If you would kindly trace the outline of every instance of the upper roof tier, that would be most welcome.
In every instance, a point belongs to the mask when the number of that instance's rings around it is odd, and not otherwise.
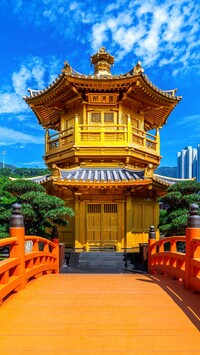
[[[145,130],[161,127],[165,124],[168,117],[181,98],[180,96],[176,96],[176,89],[165,91],[159,89],[149,80],[147,76],[143,74],[144,71],[139,61],[128,73],[120,75],[111,75],[110,68],[114,61],[114,57],[107,53],[103,46],[95,55],[91,56],[91,62],[94,66],[94,75],[86,75],[76,72],[66,61],[61,74],[60,74],[51,85],[42,90],[36,90],[28,89],[30,95],[23,98],[35,113],[43,127],[56,129],[60,130],[60,116],[61,112],[65,112],[67,107],[70,102],[81,102],[88,103],[88,93],[113,93],[117,94],[117,103],[121,103],[125,105],[131,105],[135,111],[144,115]]]

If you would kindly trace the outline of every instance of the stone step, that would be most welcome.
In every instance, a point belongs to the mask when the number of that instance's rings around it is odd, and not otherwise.
[[[104,273],[107,272],[114,273],[118,273],[125,268],[125,257],[124,253],[110,252],[94,252],[90,253],[82,252],[84,253],[80,253],[79,260],[78,269],[80,270],[84,270],[90,272],[100,272]]]
[[[77,252],[71,251],[73,252],[69,253],[66,259],[67,262],[66,265],[62,267],[61,273],[116,273],[133,272],[137,269],[140,269],[140,265],[138,263],[138,256],[134,253],[130,253],[118,252],[114,251],[112,252],[108,251],[82,252]]]
[[[96,265],[96,264],[103,265],[108,265],[106,266],[112,265],[110,266],[119,265],[123,265],[123,266],[127,265],[126,262],[119,260],[112,261],[108,260],[101,261],[97,260],[90,261],[84,260],[79,260],[78,266],[86,264],[88,264],[92,266],[93,264]]]
[[[97,261],[100,263],[103,263],[108,261],[113,262],[117,261],[121,261],[125,262],[126,260],[125,258],[117,257],[105,257],[91,258],[79,257],[79,262],[82,261],[86,261],[90,262]]]

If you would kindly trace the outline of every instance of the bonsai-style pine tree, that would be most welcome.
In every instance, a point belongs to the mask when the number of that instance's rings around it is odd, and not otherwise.
[[[13,181],[8,181],[4,186],[4,190],[15,198],[13,199],[22,205],[22,213],[24,217],[26,234],[29,235],[37,235],[45,237],[50,237],[50,234],[47,233],[47,228],[51,229],[55,226],[68,224],[68,218],[73,216],[75,214],[71,208],[65,206],[65,204],[63,200],[57,197],[49,195],[45,191],[44,187],[32,181],[24,180],[15,180]]]
[[[170,186],[167,191],[166,195],[160,199],[160,202],[164,204],[165,209],[160,211],[160,219],[159,228],[162,234],[166,236],[175,235],[184,235],[187,222],[188,213],[189,207],[192,203],[194,203],[200,206],[200,183],[195,181],[183,181]]]

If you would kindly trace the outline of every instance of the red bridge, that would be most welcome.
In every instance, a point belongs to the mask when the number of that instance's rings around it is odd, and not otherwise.
[[[150,227],[148,255],[148,264],[149,274],[120,274],[116,275],[66,274],[59,274],[59,243],[58,239],[50,241],[37,236],[25,236],[24,227],[19,205],[15,205],[10,226],[10,238],[0,240],[0,247],[8,245],[10,249],[9,257],[0,262],[0,298],[1,302],[0,313],[0,343],[1,355],[15,354],[57,354],[139,354],[200,354],[200,346],[200,218],[195,204],[191,208],[185,237],[172,237],[155,241],[154,227]],[[25,253],[24,245],[31,241],[32,246],[31,251]]]

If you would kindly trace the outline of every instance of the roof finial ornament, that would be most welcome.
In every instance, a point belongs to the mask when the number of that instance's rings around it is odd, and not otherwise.
[[[141,65],[142,64],[141,61],[138,61],[138,62],[133,69],[134,74],[140,74],[144,72],[144,70]]]
[[[72,73],[72,69],[68,62],[66,60],[64,63],[64,68],[62,70],[63,73],[69,75],[73,74]]]
[[[105,53],[105,47],[102,46],[99,51],[101,53]]]
[[[94,64],[94,68],[95,70],[94,74],[98,76],[102,75],[103,76],[109,76],[111,75],[110,68],[114,63],[114,57],[107,52],[106,53],[106,49],[103,45],[95,55],[91,56],[91,64]]]

